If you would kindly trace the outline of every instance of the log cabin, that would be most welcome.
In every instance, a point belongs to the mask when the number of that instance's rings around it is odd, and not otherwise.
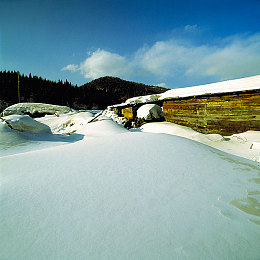
[[[112,106],[118,115],[122,115],[128,119],[134,119],[136,116],[136,111],[141,105],[149,103],[154,103],[163,107],[163,113],[166,121],[189,127],[201,133],[215,133],[223,135],[230,135],[251,130],[256,130],[260,131],[260,75],[257,76],[225,81],[203,85],[176,89],[169,90],[164,93],[156,95],[142,97],[138,97],[130,102],[127,101],[123,104]]]

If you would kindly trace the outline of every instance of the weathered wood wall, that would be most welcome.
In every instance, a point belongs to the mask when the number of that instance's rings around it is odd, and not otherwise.
[[[167,121],[193,128],[193,129],[203,133],[218,133],[224,135],[229,135],[250,130],[260,130],[260,90],[253,91],[208,95],[194,97],[173,99],[165,101],[164,100],[163,107],[164,116]]]

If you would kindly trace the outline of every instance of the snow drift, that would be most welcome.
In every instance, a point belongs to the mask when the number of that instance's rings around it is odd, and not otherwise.
[[[1,118],[7,125],[10,128],[19,131],[23,132],[27,132],[35,134],[52,134],[51,130],[48,126],[33,119],[30,116],[26,115],[9,115],[11,116],[6,116]]]
[[[140,130],[144,132],[157,133],[164,133],[187,138],[207,145],[218,149],[222,151],[248,159],[253,161],[260,162],[260,131],[249,131],[242,133],[224,137],[218,134],[203,134],[196,131],[188,127],[179,125],[173,123],[167,122],[154,122],[152,123],[147,123],[141,126]]]
[[[19,103],[8,107],[2,112],[3,116],[6,116],[16,114],[21,115],[28,114],[35,117],[39,117],[38,115],[42,116],[46,114],[56,114],[56,115],[68,113],[73,112],[75,112],[75,110],[65,106],[54,105],[41,103]]]
[[[87,124],[79,131],[87,137],[75,143],[0,158],[1,172],[0,171],[1,185],[0,193],[1,205],[0,223],[2,238],[0,242],[0,259],[149,259],[258,259],[259,253],[259,167],[257,163],[224,153],[199,143],[180,137],[164,134],[130,132],[103,116],[98,122]]]

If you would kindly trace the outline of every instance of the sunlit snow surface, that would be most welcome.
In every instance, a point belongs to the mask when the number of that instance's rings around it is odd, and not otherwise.
[[[73,119],[74,124],[63,125],[61,118],[53,119],[46,117],[38,120],[57,130],[62,129],[73,138],[74,133],[85,137],[76,142],[43,149],[5,156],[0,159],[1,174],[0,203],[0,259],[159,259],[259,259],[260,247],[260,216],[259,199],[260,169],[258,163],[225,153],[200,143],[177,136],[165,134],[137,132],[130,132],[104,117],[97,122],[89,123],[86,114],[86,121]]]

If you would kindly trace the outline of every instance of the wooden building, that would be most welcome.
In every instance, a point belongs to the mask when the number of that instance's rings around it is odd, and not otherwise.
[[[164,116],[166,121],[190,127],[199,132],[206,133],[217,133],[223,135],[229,135],[242,132],[249,130],[260,130],[260,89],[240,92],[213,94],[191,97],[173,99],[165,100],[163,103]]]
[[[204,85],[170,90],[160,95],[157,101],[145,102],[148,103],[156,103],[163,106],[164,117],[166,121],[190,127],[195,130],[204,133],[217,133],[223,135],[230,135],[251,130],[256,130],[260,131],[260,75],[252,77],[226,81]],[[136,111],[143,103],[116,105],[117,113],[122,115],[129,119],[134,119],[136,115]]]

